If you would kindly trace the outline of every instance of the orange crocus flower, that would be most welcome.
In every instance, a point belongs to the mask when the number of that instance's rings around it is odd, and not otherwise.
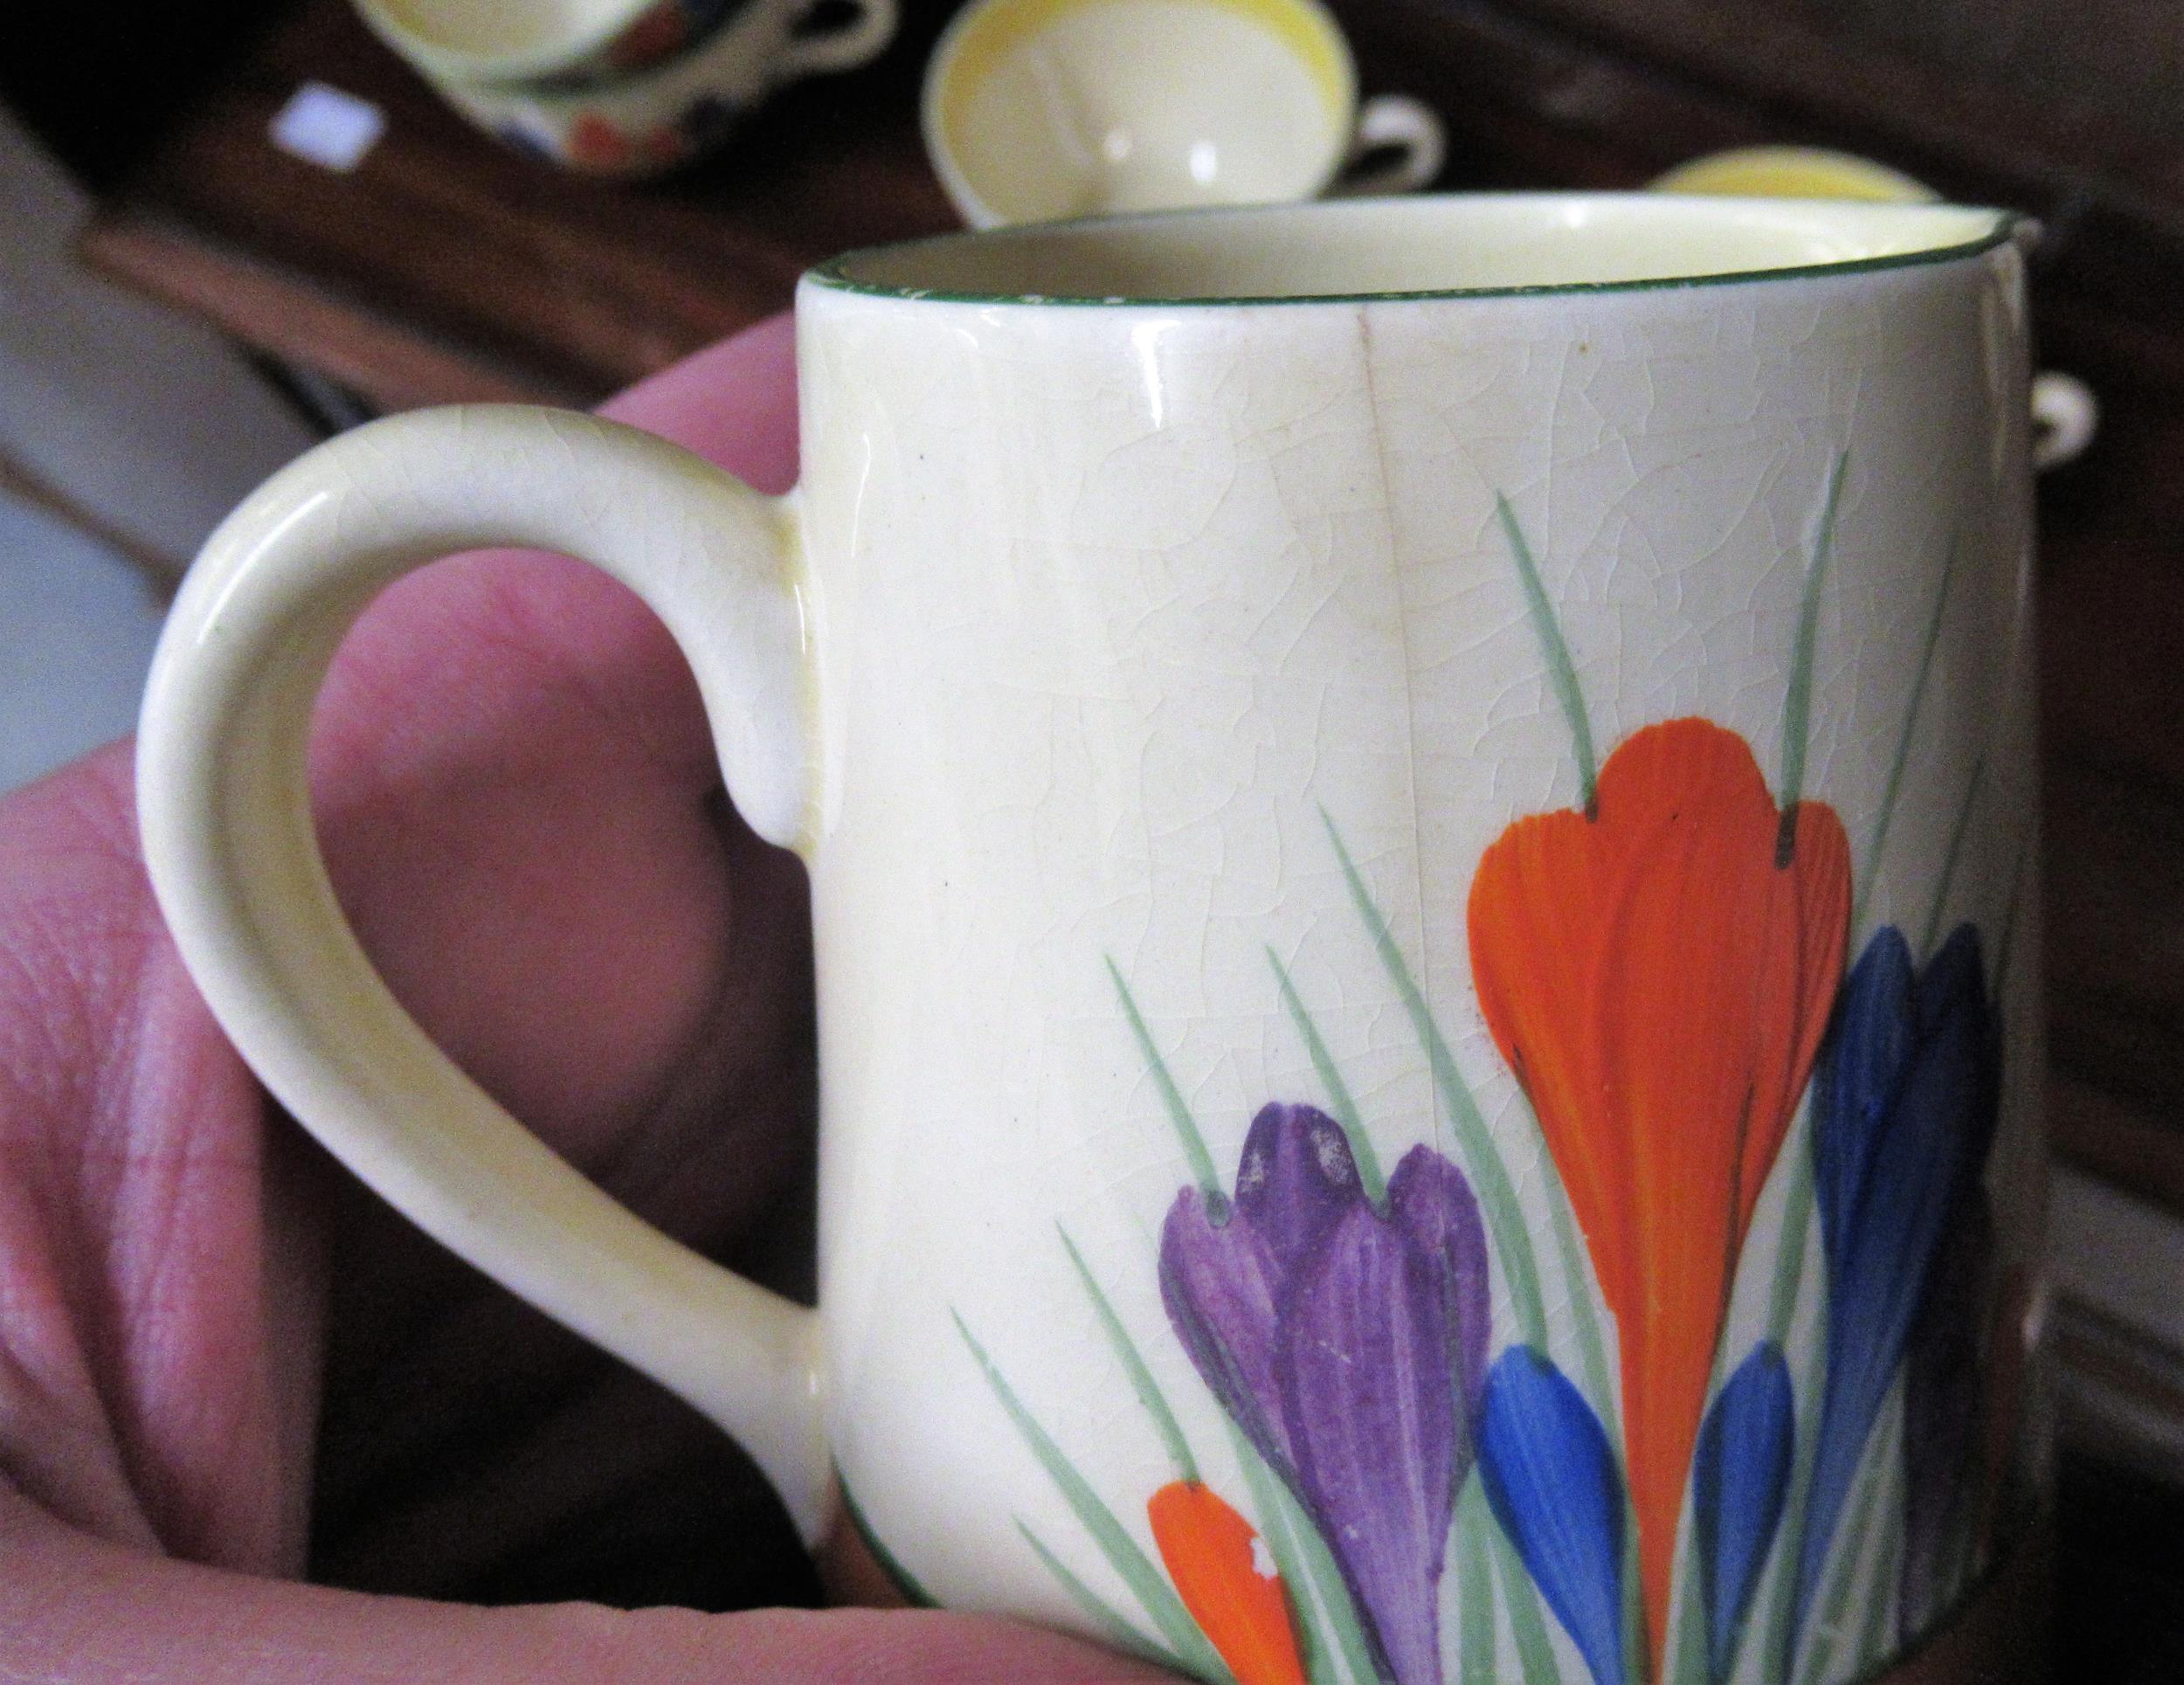
[[[1743,738],[1703,719],[1687,718],[1645,728],[1623,742],[1601,769],[1593,809],[1534,815],[1511,824],[1482,857],[1469,896],[1469,939],[1477,997],[1496,1044],[1529,1096],[1580,1226],[1619,1336],[1627,1458],[1644,1606],[1656,1672],[1665,1639],[1675,1539],[1719,1328],[1751,1216],[1803,1091],[1841,979],[1851,895],[1848,843],[1839,818],[1825,805],[1800,801],[1786,825]]]
[[[1241,1685],[1305,1685],[1286,1590],[1279,1576],[1260,1571],[1257,1557],[1258,1536],[1241,1515],[1205,1484],[1178,1480],[1157,1490],[1147,1508],[1157,1547],[1185,1606]]]

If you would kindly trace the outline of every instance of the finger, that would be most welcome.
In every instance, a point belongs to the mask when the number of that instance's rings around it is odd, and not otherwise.
[[[655,618],[623,586],[581,563],[531,553],[492,551],[442,563],[402,581],[372,605],[345,644],[320,702],[313,784],[329,870],[352,923],[399,998],[468,1073],[561,1150],[586,1166],[613,1157],[632,1125],[688,1093],[693,1112],[784,1081],[782,1058],[805,1033],[803,888],[792,864],[742,847],[724,856],[712,742],[688,666]],[[785,316],[702,353],[615,399],[609,412],[681,442],[771,491],[792,479],[796,455],[792,337]],[[766,1178],[747,1173],[738,1183],[763,1195]]]
[[[60,1685],[128,1678],[148,1682],[222,1681],[226,1685],[334,1685],[336,1681],[433,1681],[435,1685],[533,1685],[547,1678],[605,1685],[692,1685],[696,1682],[859,1682],[859,1685],[955,1685],[986,1680],[1018,1685],[1116,1685],[1167,1677],[1151,1668],[1058,1634],[991,1618],[930,1612],[767,1612],[719,1617],[675,1610],[620,1612],[580,1604],[482,1608],[358,1594],[248,1577],[145,1555],[91,1539],[9,1497],[0,1498],[0,1678],[40,1679]]]

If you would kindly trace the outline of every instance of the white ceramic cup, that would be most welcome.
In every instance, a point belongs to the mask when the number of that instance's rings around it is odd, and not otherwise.
[[[972,0],[949,24],[927,66],[921,114],[927,151],[950,200],[972,228],[1100,214],[1406,191],[1431,183],[1443,162],[1446,138],[1438,116],[1414,99],[1385,94],[1358,104],[1356,69],[1340,28],[1317,0]]]
[[[1206,1679],[1841,1679],[1869,1672],[1951,1619],[2015,1546],[2042,1487],[2042,1417],[2023,1380],[2037,1303],[2040,1173],[2026,345],[2021,257],[2006,215],[1949,207],[1553,195],[1348,203],[1015,230],[850,255],[807,276],[798,296],[803,482],[775,500],[650,437],[582,415],[494,406],[403,415],[335,439],[273,478],[215,535],[182,590],[151,674],[137,762],[146,860],[176,943],[216,1015],[280,1101],[341,1159],[451,1248],[707,1412],[758,1459],[808,1540],[848,1513],[907,1591],[1126,1642]],[[338,908],[314,839],[303,763],[313,698],[343,632],[377,590],[442,554],[509,542],[563,551],[609,570],[654,607],[690,659],[741,813],[811,867],[823,1088],[818,1311],[778,1300],[646,1227],[538,1143],[429,1042],[370,969]]]
[[[773,90],[809,76],[849,71],[875,59],[891,42],[898,24],[897,0],[847,0],[847,15],[828,30],[812,31],[800,27],[819,8],[818,0],[743,0],[741,6],[685,50],[633,74],[564,86],[441,79],[435,84],[445,99],[478,126],[515,146],[582,173],[622,176],[654,175],[688,162],[727,137],[737,121]]]

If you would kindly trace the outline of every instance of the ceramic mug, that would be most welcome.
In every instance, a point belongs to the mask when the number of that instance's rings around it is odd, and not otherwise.
[[[1356,66],[1339,26],[1317,0],[974,0],[952,19],[927,66],[921,117],[928,155],[951,203],[972,228],[1097,214],[1406,191],[1430,183],[1444,162],[1445,135],[1438,116],[1417,100],[1394,94],[1358,102]]]
[[[851,71],[877,57],[893,39],[898,23],[896,0],[847,0],[841,20],[821,31],[802,27],[819,8],[819,0],[748,0],[686,51],[636,75],[571,86],[442,81],[442,97],[478,126],[527,152],[585,174],[641,177],[686,163],[727,137],[738,120],[773,89],[811,75]]]
[[[1943,1629],[2022,1550],[2042,1486],[2044,1422],[2031,1371],[2042,1211],[2024,279],[2009,217],[1965,208],[1556,195],[1345,203],[1014,230],[853,254],[808,274],[798,295],[803,482],[774,500],[654,439],[586,416],[491,405],[395,417],[330,442],[276,476],[221,527],[183,587],[152,672],[137,759],[145,852],[162,908],[212,1010],[280,1102],[361,1176],[453,1249],[708,1412],[756,1456],[808,1541],[847,1516],[908,1594],[1075,1627],[1213,1680],[1845,1680]],[[337,908],[313,839],[302,756],[312,700],[342,632],[375,590],[441,554],[508,542],[569,552],[629,583],[688,654],[742,814],[811,867],[823,1093],[818,1311],[776,1299],[643,1226],[548,1151],[432,1046],[370,968]]]

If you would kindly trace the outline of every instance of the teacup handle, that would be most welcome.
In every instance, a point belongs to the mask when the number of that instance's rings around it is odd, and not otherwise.
[[[677,447],[628,427],[573,413],[508,404],[424,411],[376,422],[323,444],[269,480],[214,533],[179,593],[149,676],[135,763],[143,849],[154,890],[181,954],[218,1020],[273,1095],[342,1163],[437,1239],[532,1303],[663,1384],[736,1437],[769,1475],[807,1543],[828,1523],[832,1481],[821,1432],[816,1315],[714,1264],[632,1215],[522,1127],[424,1034],[370,965],[337,903],[314,831],[305,762],[313,705],[339,641],[369,601],[398,577],[446,554],[512,543],[590,560],[633,589],[662,618],[694,668],[727,780],[743,818],[769,841],[800,842],[811,791],[807,679],[790,508]]]
[[[857,16],[837,27],[808,34],[791,35],[776,63],[775,79],[782,82],[810,75],[854,69],[877,57],[893,40],[899,21],[896,0],[847,0],[855,10]],[[816,12],[824,0],[816,0],[798,10],[798,24]]]
[[[1427,186],[1438,176],[1446,157],[1446,131],[1440,117],[1423,102],[1401,94],[1384,94],[1370,99],[1360,107],[1351,145],[1343,171],[1329,191],[1332,197],[1363,197],[1400,193]],[[1398,155],[1382,163],[1361,168],[1361,162],[1373,151],[1391,148]]]

